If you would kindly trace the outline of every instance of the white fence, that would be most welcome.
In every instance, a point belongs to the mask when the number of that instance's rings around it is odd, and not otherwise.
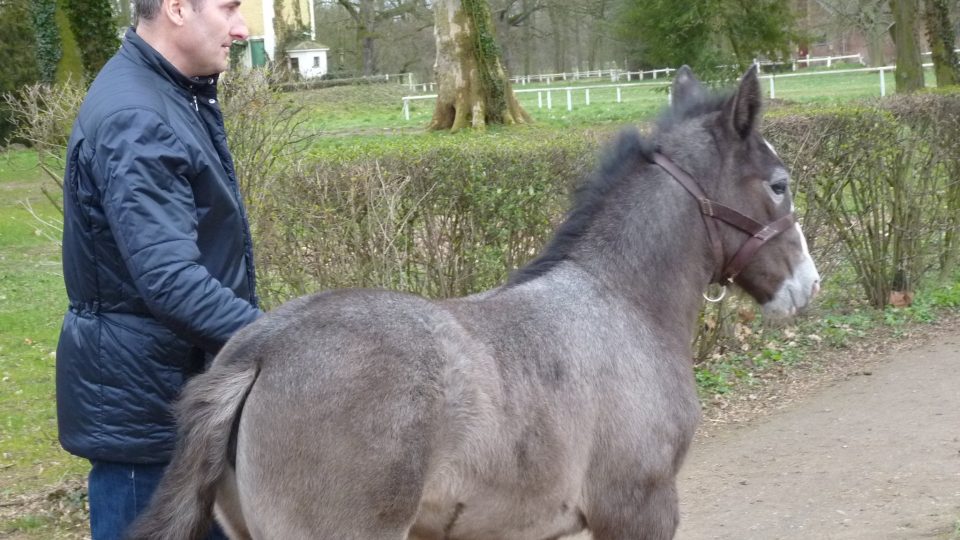
[[[771,99],[776,97],[776,88],[775,83],[776,79],[799,77],[828,76],[832,75],[865,72],[875,72],[879,73],[879,93],[881,97],[886,96],[886,84],[885,73],[896,69],[896,65],[891,65],[873,68],[868,68],[850,69],[804,73],[793,73],[777,75],[770,75],[762,76],[761,79],[766,78],[769,82],[769,95]],[[925,68],[933,67],[932,63],[921,64]]]
[[[537,94],[538,108],[553,109],[553,93],[559,93],[566,96],[566,106],[568,111],[572,111],[574,103],[573,98],[574,93],[584,92],[584,103],[590,106],[590,90],[615,88],[616,92],[616,102],[621,104],[623,97],[623,89],[635,87],[666,86],[670,81],[664,81],[659,83],[629,83],[583,86],[534,89],[515,89],[513,94]],[[436,93],[431,95],[403,96],[403,113],[405,120],[410,120],[410,101],[437,99]]]
[[[578,81],[582,79],[599,78],[603,78],[611,76],[618,70],[610,69],[608,70],[601,70],[579,71],[564,73],[552,73],[532,75],[515,76],[510,79],[514,84],[526,85],[533,83],[545,83],[549,84],[555,81]]]
[[[590,90],[616,88],[616,102],[621,103],[623,99],[623,90],[628,88],[639,87],[664,86],[670,82],[665,80],[661,82],[644,82],[611,84],[584,86],[529,89],[515,89],[514,94],[537,93],[538,108],[553,109],[554,93],[566,97],[566,109],[572,112],[574,105],[573,94],[583,92],[583,103],[590,106],[591,100]],[[771,100],[777,96],[776,82],[778,79],[802,77],[816,77],[856,73],[869,73],[874,72],[879,74],[878,88],[880,97],[887,96],[885,73],[895,71],[894,65],[880,67],[849,69],[801,73],[790,73],[775,75],[761,75],[761,80],[766,78]],[[403,115],[405,120],[410,120],[410,101],[436,99],[436,93],[427,95],[407,96],[402,97]],[[932,63],[927,63],[922,66],[926,68],[932,67]]]
[[[558,81],[566,82],[594,78],[608,78],[613,82],[617,82],[623,78],[630,82],[634,79],[643,80],[649,78],[656,79],[662,74],[668,76],[676,69],[670,68],[663,68],[651,70],[635,71],[627,71],[614,68],[612,69],[568,72],[562,73],[546,73],[531,75],[514,76],[509,79],[515,84],[524,85],[535,83],[551,84]],[[865,64],[861,54],[849,55],[818,57],[811,57],[793,60],[789,62],[757,62],[761,69],[765,66],[784,65],[788,63],[792,64],[792,70],[796,71],[798,67],[816,64],[822,64],[828,67],[832,67],[834,63],[843,60],[850,60],[861,64]]]
[[[647,78],[657,79],[660,74],[668,75],[676,69],[670,68],[662,68],[653,70],[637,71],[626,71],[618,69],[598,70],[577,72],[515,76],[510,78],[511,82],[523,86],[534,83],[551,84],[556,81],[564,82],[595,78],[608,78],[614,83],[625,77],[629,82],[634,79],[643,80]]]
[[[793,71],[797,71],[798,65],[803,64],[808,67],[812,64],[817,63],[822,63],[828,68],[832,67],[833,62],[840,60],[853,60],[862,65],[866,65],[860,53],[852,55],[807,58],[801,59],[795,59],[792,64]]]

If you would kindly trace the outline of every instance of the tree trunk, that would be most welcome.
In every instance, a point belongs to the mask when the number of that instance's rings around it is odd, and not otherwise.
[[[566,46],[567,42],[566,35],[566,21],[562,11],[562,7],[551,5],[548,9],[548,13],[552,28],[554,63],[554,71],[557,73],[567,73],[567,63]]]
[[[439,0],[435,3],[437,56],[435,66],[435,74],[438,85],[438,97],[430,129],[457,131],[466,127],[484,128],[486,124],[515,124],[528,123],[532,120],[516,100],[494,39],[489,7],[484,0]]]
[[[362,71],[364,76],[373,76],[376,72],[376,63],[375,36],[376,16],[375,7],[372,0],[361,0],[359,9],[360,23],[358,27],[358,40],[361,45],[362,55]]]
[[[346,10],[356,26],[356,46],[360,53],[359,64],[354,63],[355,69],[359,69],[363,75],[368,76],[375,74],[376,70],[376,28],[377,23],[376,16],[376,7],[373,0],[361,0],[356,3],[349,0],[338,0],[337,3]]]
[[[886,29],[875,28],[871,31],[866,32],[868,63],[870,67],[880,67],[886,65],[886,59],[884,53],[884,38],[886,34]]]
[[[523,54],[523,75],[532,75],[532,64],[533,34],[533,21],[529,20],[523,27],[522,32]],[[531,0],[522,0],[522,9],[527,13],[531,8]]]
[[[931,50],[937,86],[941,87],[958,84],[960,77],[958,70],[957,56],[954,50],[955,35],[949,19],[948,6],[946,0],[925,0],[925,9],[924,16],[927,35]]]
[[[131,11],[131,2],[128,0],[118,0],[118,15],[120,23],[125,27],[134,24]]]
[[[890,0],[890,5],[894,18],[894,25],[891,30],[896,49],[896,69],[895,73],[896,89],[897,93],[909,93],[924,88],[924,78],[916,30],[916,16],[918,4],[918,0]]]

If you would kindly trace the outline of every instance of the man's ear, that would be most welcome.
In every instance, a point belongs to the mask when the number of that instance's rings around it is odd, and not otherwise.
[[[737,90],[724,107],[723,119],[725,124],[730,130],[741,138],[746,138],[757,125],[762,104],[761,92],[757,72],[757,68],[754,64],[743,76]]]
[[[163,0],[161,7],[161,15],[168,18],[174,25],[181,26],[184,22],[184,18],[183,11],[189,7],[186,3],[190,0]]]

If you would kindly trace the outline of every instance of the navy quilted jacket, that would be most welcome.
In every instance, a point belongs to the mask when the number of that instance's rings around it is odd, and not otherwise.
[[[67,451],[89,459],[142,463],[162,463],[170,460],[175,428],[170,406],[188,377],[200,371],[232,334],[261,314],[256,305],[251,241],[217,100],[217,77],[187,78],[130,29],[120,49],[96,77],[78,115],[69,141],[64,186],[63,268],[69,303],[57,348],[57,402],[60,442]]]

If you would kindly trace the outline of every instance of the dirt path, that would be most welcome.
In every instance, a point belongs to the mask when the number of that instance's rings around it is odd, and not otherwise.
[[[907,349],[879,356],[857,372],[815,392],[770,415],[739,426],[716,429],[696,442],[679,477],[682,522],[676,538],[683,540],[720,539],[960,539],[957,529],[960,516],[960,328],[955,327]]]

